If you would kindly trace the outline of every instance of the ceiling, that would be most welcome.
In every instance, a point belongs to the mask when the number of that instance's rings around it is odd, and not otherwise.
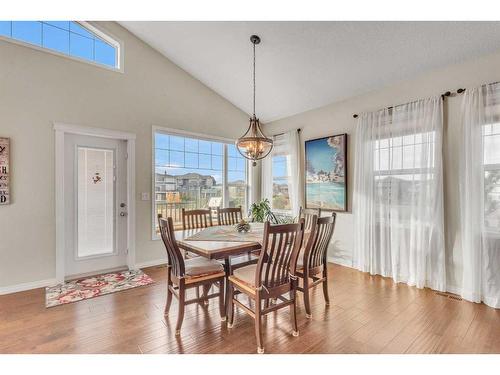
[[[212,22],[128,21],[120,24],[216,92],[247,113],[252,112],[252,50],[249,38],[251,34],[258,34],[263,41],[257,47],[257,115],[263,123],[289,116],[374,90],[395,82],[415,76],[423,72],[500,50],[500,22]]]

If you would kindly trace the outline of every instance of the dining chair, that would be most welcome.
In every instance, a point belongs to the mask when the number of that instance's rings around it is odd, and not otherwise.
[[[305,219],[305,228],[306,230],[310,228],[312,223],[312,218],[315,214],[318,218],[321,217],[321,208],[306,208],[300,207],[298,219],[303,218]]]
[[[218,222],[219,225],[234,225],[238,224],[243,217],[242,209],[240,205],[239,207],[235,208],[217,208],[217,212]],[[257,263],[260,250],[250,252],[245,255],[239,255],[231,258],[231,263],[229,272],[231,275],[234,269],[243,267],[250,264]]]
[[[264,353],[264,348],[262,330],[262,319],[268,313],[289,306],[291,315],[292,331],[292,336],[299,336],[296,314],[296,289],[297,283],[296,266],[304,230],[304,220],[300,219],[299,223],[293,224],[271,225],[267,221],[264,226],[263,247],[258,263],[234,270],[233,275],[228,276],[228,299],[229,305],[228,314],[228,328],[232,328],[234,323],[234,306],[236,305],[251,316],[255,321],[255,332],[257,343],[257,353]],[[252,302],[247,306],[236,297],[240,294],[246,294]],[[270,307],[269,300],[274,298],[280,300]],[[283,295],[289,293],[288,299]]]
[[[226,320],[224,304],[224,293],[225,273],[221,264],[214,260],[210,260],[200,257],[185,260],[182,255],[175,238],[173,223],[171,216],[164,220],[160,214],[158,218],[161,237],[167,251],[168,264],[167,269],[167,299],[164,314],[168,316],[173,296],[178,297],[179,310],[177,320],[175,335],[179,335],[183,321],[185,306],[194,303],[198,303],[207,301],[211,298],[219,297],[219,310],[222,322]],[[214,285],[218,286],[218,292],[204,295],[190,300],[186,300],[187,291],[192,288],[198,289],[200,286],[208,290]]]
[[[181,212],[182,218],[182,222],[183,230],[205,228],[213,226],[211,211],[210,209],[205,209],[185,210],[183,207]]]
[[[326,305],[329,305],[328,284],[327,255],[328,246],[332,237],[334,231],[336,219],[336,213],[332,213],[332,216],[319,218],[314,214],[311,224],[310,233],[304,247],[304,251],[298,259],[297,266],[297,275],[302,281],[302,286],[298,285],[297,290],[303,292],[304,296],[304,301],[307,319],[312,317],[310,302],[310,295],[309,290],[321,283],[323,287],[323,292]]]
[[[242,207],[240,205],[239,207],[233,208],[221,208],[217,207],[217,211],[218,225],[235,225],[239,223],[242,219],[243,217],[242,211]]]
[[[210,209],[203,209],[185,210],[183,207],[181,211],[182,222],[182,226],[183,230],[196,229],[205,228],[213,226],[212,215]],[[184,257],[187,259],[191,258],[198,257],[198,255],[187,252],[184,252]]]

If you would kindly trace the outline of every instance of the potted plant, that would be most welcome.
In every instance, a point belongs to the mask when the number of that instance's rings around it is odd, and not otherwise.
[[[275,215],[271,210],[270,203],[267,198],[252,204],[250,207],[250,217],[253,222],[261,222],[269,221],[277,225],[278,221]]]

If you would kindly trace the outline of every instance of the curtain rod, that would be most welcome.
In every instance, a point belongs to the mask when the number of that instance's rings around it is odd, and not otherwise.
[[[452,94],[452,92],[448,91],[441,95],[441,97],[444,101],[445,97],[450,97]],[[455,93],[459,94],[463,93],[466,89],[462,88],[458,89]],[[395,108],[393,107],[395,106],[391,106],[386,108],[389,110]],[[357,118],[358,116],[358,114],[353,114],[353,118]],[[415,100],[408,103],[410,103],[416,102]],[[400,105],[396,105],[396,106],[405,105],[403,104],[398,104]],[[409,104],[407,103],[405,103],[405,104]]]

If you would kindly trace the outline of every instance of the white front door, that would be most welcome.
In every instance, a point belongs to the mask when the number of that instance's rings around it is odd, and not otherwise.
[[[65,139],[64,183],[65,211],[65,278],[67,279],[80,275],[96,274],[100,272],[127,267],[127,192],[126,141],[113,139],[90,136],[66,134]]]

